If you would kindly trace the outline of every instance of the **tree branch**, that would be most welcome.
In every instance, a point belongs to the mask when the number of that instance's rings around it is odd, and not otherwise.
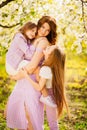
[[[8,25],[4,25],[0,24],[0,27],[7,28],[12,28],[20,24],[21,23],[17,23],[17,24],[9,26]]]
[[[5,1],[0,4],[0,8],[4,7],[4,6],[13,1],[15,0],[7,0]]]

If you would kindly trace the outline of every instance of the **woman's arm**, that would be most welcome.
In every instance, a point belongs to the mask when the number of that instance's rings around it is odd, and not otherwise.
[[[30,63],[29,64],[25,66],[25,68],[29,74],[33,73],[34,71],[37,67],[40,62],[40,61],[43,57],[43,52],[41,51],[36,51],[34,54],[33,58],[32,58]],[[49,44],[49,43],[46,39],[42,38],[44,39],[40,40],[37,46],[37,48],[41,49],[39,50],[44,50]]]

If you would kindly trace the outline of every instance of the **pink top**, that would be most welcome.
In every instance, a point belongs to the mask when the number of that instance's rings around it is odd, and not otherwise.
[[[6,62],[10,64],[14,69],[18,69],[17,68],[20,62],[24,59],[30,60],[31,59],[30,52],[31,51],[32,54],[32,51],[30,50],[34,49],[32,50],[35,51],[35,47],[31,44],[30,43],[30,42],[26,40],[24,36],[20,33],[17,33],[14,38],[8,51],[6,55]],[[31,49],[30,47],[31,45]]]

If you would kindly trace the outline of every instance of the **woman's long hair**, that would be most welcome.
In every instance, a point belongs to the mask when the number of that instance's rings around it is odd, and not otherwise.
[[[22,26],[19,30],[19,32],[21,32],[27,40],[29,39],[26,34],[26,31],[30,30],[37,27],[37,25],[36,24],[31,22],[28,22],[24,24],[23,27]]]
[[[58,112],[58,116],[62,113],[63,107],[64,105],[64,103],[67,109],[68,111],[68,109],[64,93],[64,75],[65,61],[65,54],[61,52],[58,48],[57,48],[53,50],[49,56],[48,60],[45,62],[45,65],[50,67],[51,68],[53,77],[52,78],[52,87],[54,99],[57,105]]]
[[[57,29],[56,20],[53,18],[49,16],[44,16],[39,20],[37,26],[39,30],[40,28],[44,23],[48,23],[50,27],[50,31],[48,35],[46,36],[48,40],[50,43],[50,44],[55,45],[56,44],[57,34]]]

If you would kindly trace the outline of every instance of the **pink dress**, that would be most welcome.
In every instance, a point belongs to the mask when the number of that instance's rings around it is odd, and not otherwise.
[[[27,121],[25,113],[25,105],[27,109],[27,110],[29,113],[30,119],[32,123],[33,127],[34,130],[43,130],[43,116],[44,118],[43,114],[44,110],[43,112],[43,104],[39,101],[41,94],[39,91],[35,90],[31,84],[26,80],[28,79],[20,79],[22,80],[18,80],[14,88],[14,89],[9,98],[7,112],[7,126],[10,128],[14,128],[27,130]],[[25,60],[28,60],[30,61],[32,57],[35,51],[40,51],[38,52],[43,51],[39,49],[41,48],[34,49],[36,48],[34,46],[30,44],[30,55],[27,57],[31,57],[30,59],[26,59],[28,58],[25,56]],[[31,75],[31,77],[35,82],[35,75],[33,75],[35,74]]]
[[[14,88],[14,89],[9,98],[7,112],[7,126],[14,129],[15,128],[25,130],[27,130],[27,121],[25,111],[25,107],[26,105],[27,110],[29,113],[30,119],[32,123],[33,127],[34,130],[43,130],[44,118],[44,109],[43,104],[39,101],[41,94],[39,91],[35,90],[33,86],[31,85],[27,79],[20,79],[22,80],[18,80]],[[56,117],[56,109],[48,106],[46,106],[47,119],[49,124],[50,130],[58,130],[58,125]],[[30,61],[31,61],[32,58],[35,51],[43,51],[39,48],[36,49],[32,44],[29,44],[29,50],[27,55],[27,52],[24,56],[24,59]],[[31,75],[31,77],[35,82],[35,75]],[[52,96],[52,92],[48,94],[51,94]]]
[[[14,37],[11,43],[11,46],[9,48],[7,53],[6,54],[6,62],[10,64],[12,67],[12,68],[17,69],[19,64],[22,60],[24,60],[25,57],[30,60],[31,58],[31,54],[32,56],[33,50],[31,53],[32,48],[34,47],[32,45],[31,47],[31,51],[30,49],[30,44],[31,44],[29,40],[27,41],[23,35],[22,33],[17,33]]]

